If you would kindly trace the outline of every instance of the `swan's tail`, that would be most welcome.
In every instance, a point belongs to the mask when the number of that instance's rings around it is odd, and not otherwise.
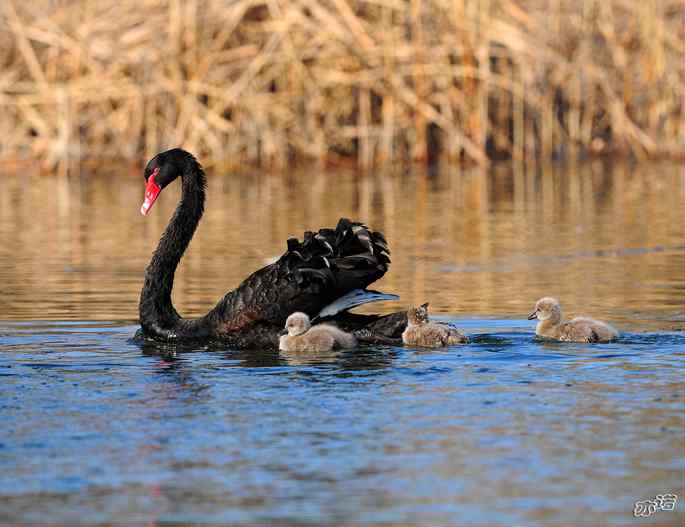
[[[322,229],[317,232],[305,232],[303,242],[291,237],[288,241],[288,250],[281,259],[286,265],[289,271],[295,274],[299,285],[302,289],[314,294],[326,292],[331,300],[357,289],[363,289],[384,275],[390,263],[390,254],[387,243],[382,233],[372,231],[365,225],[342,218],[335,229]]]

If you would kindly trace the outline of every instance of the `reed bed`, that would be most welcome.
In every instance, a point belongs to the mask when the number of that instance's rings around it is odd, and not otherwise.
[[[0,159],[38,159],[50,165],[67,160],[115,158],[136,159],[179,144],[211,163],[249,164],[280,169],[302,160],[326,163],[353,161],[364,168],[387,161],[444,159],[485,164],[494,159],[539,160],[619,152],[637,157],[682,156],[685,150],[685,0],[287,0],[3,0],[0,4]]]

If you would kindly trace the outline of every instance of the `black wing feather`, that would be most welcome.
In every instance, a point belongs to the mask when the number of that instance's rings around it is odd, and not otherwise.
[[[251,325],[264,323],[282,326],[288,315],[295,311],[302,311],[314,316],[324,307],[341,296],[355,289],[363,289],[384,275],[390,264],[388,244],[382,233],[372,231],[364,224],[341,218],[335,229],[321,229],[317,232],[306,231],[301,242],[295,238],[288,238],[286,251],[276,262],[253,273],[235,290],[227,294],[207,317],[208,322],[213,325],[217,335],[243,329]]]

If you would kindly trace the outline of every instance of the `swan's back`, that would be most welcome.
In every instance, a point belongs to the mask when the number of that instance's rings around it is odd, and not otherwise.
[[[384,275],[390,264],[388,245],[382,233],[372,231],[365,225],[342,218],[335,229],[322,229],[317,232],[306,231],[302,242],[295,238],[290,238],[287,243],[287,250],[276,262],[253,273],[236,289],[228,293],[206,317],[216,335],[224,335],[261,325],[281,326],[291,312],[300,311],[312,316],[339,297],[355,289],[363,289]]]

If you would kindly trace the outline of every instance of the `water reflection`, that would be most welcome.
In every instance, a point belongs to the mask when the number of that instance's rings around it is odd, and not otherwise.
[[[633,166],[594,163],[562,168],[555,166],[527,170],[514,166],[499,166],[488,172],[442,167],[430,176],[420,170],[372,173],[297,171],[286,175],[210,173],[207,214],[181,266],[174,291],[176,305],[187,317],[204,313],[223,293],[284,250],[286,237],[325,225],[334,225],[340,216],[359,218],[385,232],[392,249],[393,264],[378,288],[401,294],[404,305],[430,300],[433,312],[470,316],[523,317],[535,299],[545,295],[559,295],[570,315],[587,310],[624,328],[681,327],[683,316],[678,314],[685,282],[685,242],[680,227],[684,222],[682,168],[670,165]],[[143,185],[137,166],[82,170],[79,177],[46,177],[33,168],[4,168],[0,180],[0,279],[5,285],[0,296],[0,319],[136,319],[137,301],[145,265],[178,198],[178,185],[168,188],[147,219],[138,214]]]
[[[333,367],[343,371],[348,371],[356,374],[389,368],[398,349],[386,346],[365,346],[352,350],[333,350],[325,352],[289,352],[274,350],[228,350],[220,342],[204,345],[176,343],[172,344],[132,340],[128,344],[138,347],[145,356],[156,358],[155,371],[168,375],[177,375],[186,370],[186,366],[194,353],[207,353],[223,359],[219,364],[224,368],[281,368],[292,366],[312,366]],[[280,373],[287,370],[281,369]]]

